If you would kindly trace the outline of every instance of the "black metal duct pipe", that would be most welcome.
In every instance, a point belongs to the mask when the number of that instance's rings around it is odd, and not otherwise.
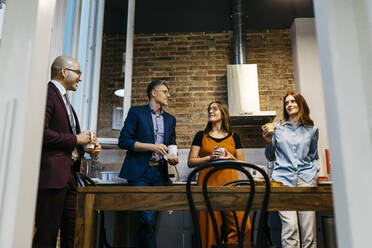
[[[246,33],[245,20],[244,22],[245,17],[243,4],[243,0],[232,0],[232,21],[233,29],[234,51],[234,64],[246,64]]]

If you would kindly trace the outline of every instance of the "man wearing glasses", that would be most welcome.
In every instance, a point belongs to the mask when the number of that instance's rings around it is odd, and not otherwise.
[[[165,112],[162,108],[168,105],[168,100],[170,96],[168,86],[164,80],[155,80],[150,83],[147,88],[148,104],[144,106],[131,107],[129,111],[122,130],[121,131],[118,144],[120,148],[127,150],[126,156],[119,176],[127,179],[129,185],[136,186],[159,186],[168,185],[169,179],[167,169],[167,162],[172,165],[178,164],[178,158],[165,160],[163,156],[167,154],[167,145],[176,145],[176,136],[175,132],[176,120],[173,116]],[[144,248],[156,247],[155,228],[157,212],[153,211],[141,211],[139,214],[140,229],[139,230],[139,247]]]
[[[74,172],[80,171],[80,159],[84,152],[81,146],[92,142],[96,145],[91,154],[93,156],[97,155],[101,148],[97,142],[95,137],[91,140],[89,131],[80,131],[79,121],[71,105],[67,91],[76,91],[81,78],[80,77],[81,73],[78,61],[71,57],[59,56],[54,61],[51,68],[51,80],[48,84],[47,100],[45,116],[43,142],[40,170],[38,195],[35,221],[36,231],[33,241],[33,247],[56,247],[56,242],[59,229],[60,235],[61,247],[73,247],[76,200],[76,182],[74,176]]]

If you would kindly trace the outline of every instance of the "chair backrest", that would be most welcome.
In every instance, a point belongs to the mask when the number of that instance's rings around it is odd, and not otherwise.
[[[186,184],[186,191],[195,231],[198,247],[201,248],[201,237],[199,225],[198,214],[195,207],[191,190],[191,182],[196,173],[209,168],[212,168],[205,176],[202,183],[203,195],[204,200],[213,225],[217,248],[222,242],[219,234],[215,215],[208,196],[208,181],[213,174],[221,170],[228,169],[233,169],[241,172],[246,175],[248,179],[243,181],[248,181],[250,185],[250,192],[244,212],[242,224],[239,230],[239,247],[243,247],[244,234],[247,220],[254,199],[255,189],[254,179],[247,168],[253,169],[259,172],[263,177],[265,181],[265,190],[264,197],[261,208],[261,216],[258,229],[258,234],[257,247],[264,247],[263,239],[261,236],[263,227],[265,223],[265,215],[269,199],[270,189],[270,182],[268,177],[264,170],[255,165],[243,162],[227,160],[216,160],[208,163],[193,170],[188,177]],[[240,182],[232,182],[236,184]]]
[[[251,181],[248,179],[237,179],[239,180],[234,180],[226,182],[221,185],[224,187],[229,186],[234,187],[243,185],[248,186],[246,185],[250,186],[251,185]],[[235,224],[237,228],[238,231],[239,229],[239,221],[237,215],[235,211],[231,211],[233,215]],[[256,215],[257,211],[253,211],[252,215],[251,213],[249,214],[251,225],[255,223]],[[252,228],[251,231],[251,241],[253,244],[254,238],[254,228]],[[224,233],[224,235],[223,239],[227,242],[228,238],[227,233]],[[245,236],[243,231],[242,234],[239,230],[238,235],[238,241],[241,236],[241,235]],[[223,219],[223,225],[226,225],[226,221],[225,223]],[[221,211],[221,216],[223,216],[223,211]]]

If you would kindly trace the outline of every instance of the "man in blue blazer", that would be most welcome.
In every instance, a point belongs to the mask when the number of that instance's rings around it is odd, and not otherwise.
[[[147,95],[149,100],[149,104],[130,108],[122,130],[121,131],[118,144],[120,148],[128,150],[119,176],[127,179],[129,185],[136,186],[163,186],[168,184],[169,180],[167,166],[167,162],[172,165],[178,164],[178,158],[165,160],[164,155],[167,155],[168,145],[176,144],[176,136],[175,132],[176,118],[164,111],[163,107],[168,105],[168,100],[170,96],[168,86],[164,80],[155,80],[150,83],[147,88]],[[139,211],[140,220],[139,241],[139,247],[148,248],[156,247],[155,228],[157,212],[153,211]]]

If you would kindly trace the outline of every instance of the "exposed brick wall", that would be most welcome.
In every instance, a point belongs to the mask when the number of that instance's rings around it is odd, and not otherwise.
[[[166,110],[177,118],[177,142],[180,148],[189,148],[195,133],[206,125],[207,119],[206,107],[210,101],[219,100],[227,103],[226,65],[232,63],[232,32],[225,32],[221,33],[183,33],[161,34],[141,34],[135,36],[134,45],[133,79],[132,94],[132,105],[147,104],[146,87],[153,78],[164,78],[169,82],[171,97],[169,105]],[[258,63],[259,89],[261,110],[277,110],[277,120],[282,117],[282,98],[288,90],[294,90],[294,79],[289,30],[252,31],[247,33],[247,63]],[[125,49],[125,37],[118,35],[104,35],[102,54],[102,64],[99,109],[98,135],[102,137],[118,137],[119,131],[111,131],[112,105],[122,105],[122,100],[118,97],[113,96],[113,91],[123,86],[122,62],[122,55]],[[257,137],[257,130],[246,129],[238,131],[245,147],[255,147],[262,146],[262,139],[253,138],[248,140],[244,137],[254,137],[250,133],[255,132]]]
[[[121,35],[104,35],[102,45],[101,68],[99,99],[97,129],[97,135],[100,137],[118,137],[121,130],[112,130],[112,114],[114,106],[122,106],[123,102],[122,98],[113,95],[115,90],[123,88],[123,82],[124,82],[122,70],[123,62],[123,53],[125,50],[125,38]]]

